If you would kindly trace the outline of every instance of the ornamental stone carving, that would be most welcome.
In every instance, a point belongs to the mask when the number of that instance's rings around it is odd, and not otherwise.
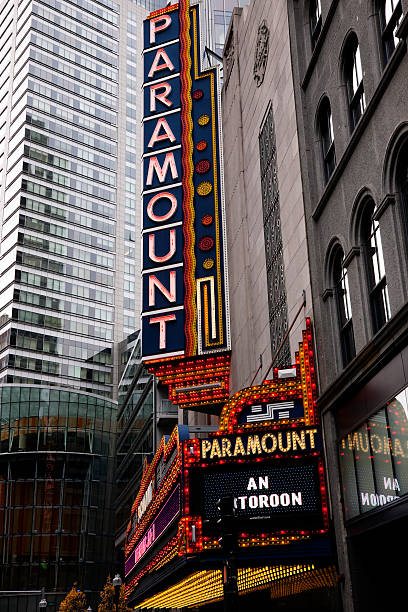
[[[269,38],[270,32],[265,20],[263,20],[258,27],[257,39],[255,53],[255,58],[253,74],[257,87],[259,87],[263,82],[267,64],[269,51]]]

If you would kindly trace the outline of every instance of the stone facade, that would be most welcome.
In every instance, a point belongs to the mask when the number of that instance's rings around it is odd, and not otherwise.
[[[344,0],[340,1],[321,0],[320,22],[312,37],[310,3],[289,0],[288,4],[299,136],[312,287],[314,319],[318,359],[320,395],[318,403],[323,415],[326,443],[328,471],[340,569],[344,577],[343,592],[344,610],[380,610],[389,600],[389,586],[404,581],[399,565],[386,555],[395,535],[406,530],[407,503],[403,497],[396,503],[367,512],[359,498],[360,510],[354,520],[347,520],[349,509],[345,500],[349,492],[345,483],[358,468],[359,453],[354,452],[354,467],[340,468],[342,457],[337,443],[366,423],[373,423],[408,385],[406,372],[408,272],[405,182],[401,177],[406,170],[408,62],[406,52],[408,2],[393,2],[393,16],[399,23],[391,24],[389,40],[381,14],[386,2]],[[346,359],[339,312],[345,293],[341,295],[333,266],[339,252],[342,274],[346,276],[354,345]],[[364,91],[361,117],[353,124],[351,111],[354,103],[346,84],[350,58],[356,53],[357,40],[361,59],[357,97]],[[370,258],[382,256],[383,269],[380,273],[383,296],[387,296],[383,320],[376,322],[375,287],[370,287]],[[335,167],[325,174],[325,146],[322,108],[331,108],[332,134],[335,149]],[[380,232],[382,248],[368,241],[364,233],[367,221]]]
[[[268,2],[255,0],[247,7],[234,10],[224,51],[225,57],[223,97],[224,162],[231,313],[232,357],[231,387],[233,392],[251,383],[262,358],[262,364],[253,383],[261,382],[280,343],[276,338],[277,329],[283,337],[302,304],[304,290],[306,294],[306,306],[297,318],[289,336],[291,361],[304,325],[304,317],[311,313],[310,286],[300,164],[289,40],[289,28],[286,4],[283,0]],[[269,161],[265,159],[265,137],[264,128],[274,130],[273,138],[276,150]],[[267,236],[267,252],[275,260],[268,273],[265,254],[265,236]],[[276,236],[281,233],[281,255],[273,255]],[[279,199],[273,215],[268,217],[276,191]],[[264,226],[264,218],[274,220],[274,227]],[[278,291],[280,299],[275,299]]]

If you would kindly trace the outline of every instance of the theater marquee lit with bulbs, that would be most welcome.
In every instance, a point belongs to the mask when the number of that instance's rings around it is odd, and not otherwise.
[[[223,187],[221,166],[222,162],[219,104],[219,83],[218,68],[202,70],[198,5],[191,7],[188,0],[179,2],[151,14],[144,22],[144,96],[143,217],[142,357],[150,371],[169,387],[169,397],[174,403],[189,409],[225,403],[229,395],[230,341]]]
[[[218,541],[217,522],[217,499],[223,495],[233,495],[237,536],[238,587],[241,594],[268,588],[273,598],[310,589],[335,586],[337,578],[328,534],[329,522],[322,454],[321,433],[315,406],[316,392],[310,320],[307,325],[293,365],[285,369],[275,369],[272,380],[236,393],[225,405],[221,414],[219,430],[206,439],[189,439],[187,426],[177,426],[169,438],[163,438],[153,461],[145,466],[141,486],[133,506],[127,535],[125,569],[128,604],[136,608],[179,608],[192,605],[199,606],[222,599],[221,571],[223,552]]]

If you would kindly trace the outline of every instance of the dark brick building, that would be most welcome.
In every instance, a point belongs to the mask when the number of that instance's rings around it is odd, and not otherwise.
[[[407,544],[408,476],[408,394],[408,176],[408,60],[407,56],[408,4],[406,0],[319,0],[303,1],[289,0],[288,9],[304,199],[316,340],[319,363],[319,406],[323,415],[330,487],[340,569],[344,576],[343,597],[345,610],[379,610],[398,601],[397,593],[404,583],[404,569],[399,560]]]

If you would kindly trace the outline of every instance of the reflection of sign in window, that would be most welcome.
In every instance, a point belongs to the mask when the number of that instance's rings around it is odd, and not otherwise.
[[[340,446],[339,450],[345,503],[345,510],[346,520],[379,506],[383,506],[397,499],[408,492],[408,442],[407,391],[405,390],[374,415],[358,429],[350,433],[340,441]]]

